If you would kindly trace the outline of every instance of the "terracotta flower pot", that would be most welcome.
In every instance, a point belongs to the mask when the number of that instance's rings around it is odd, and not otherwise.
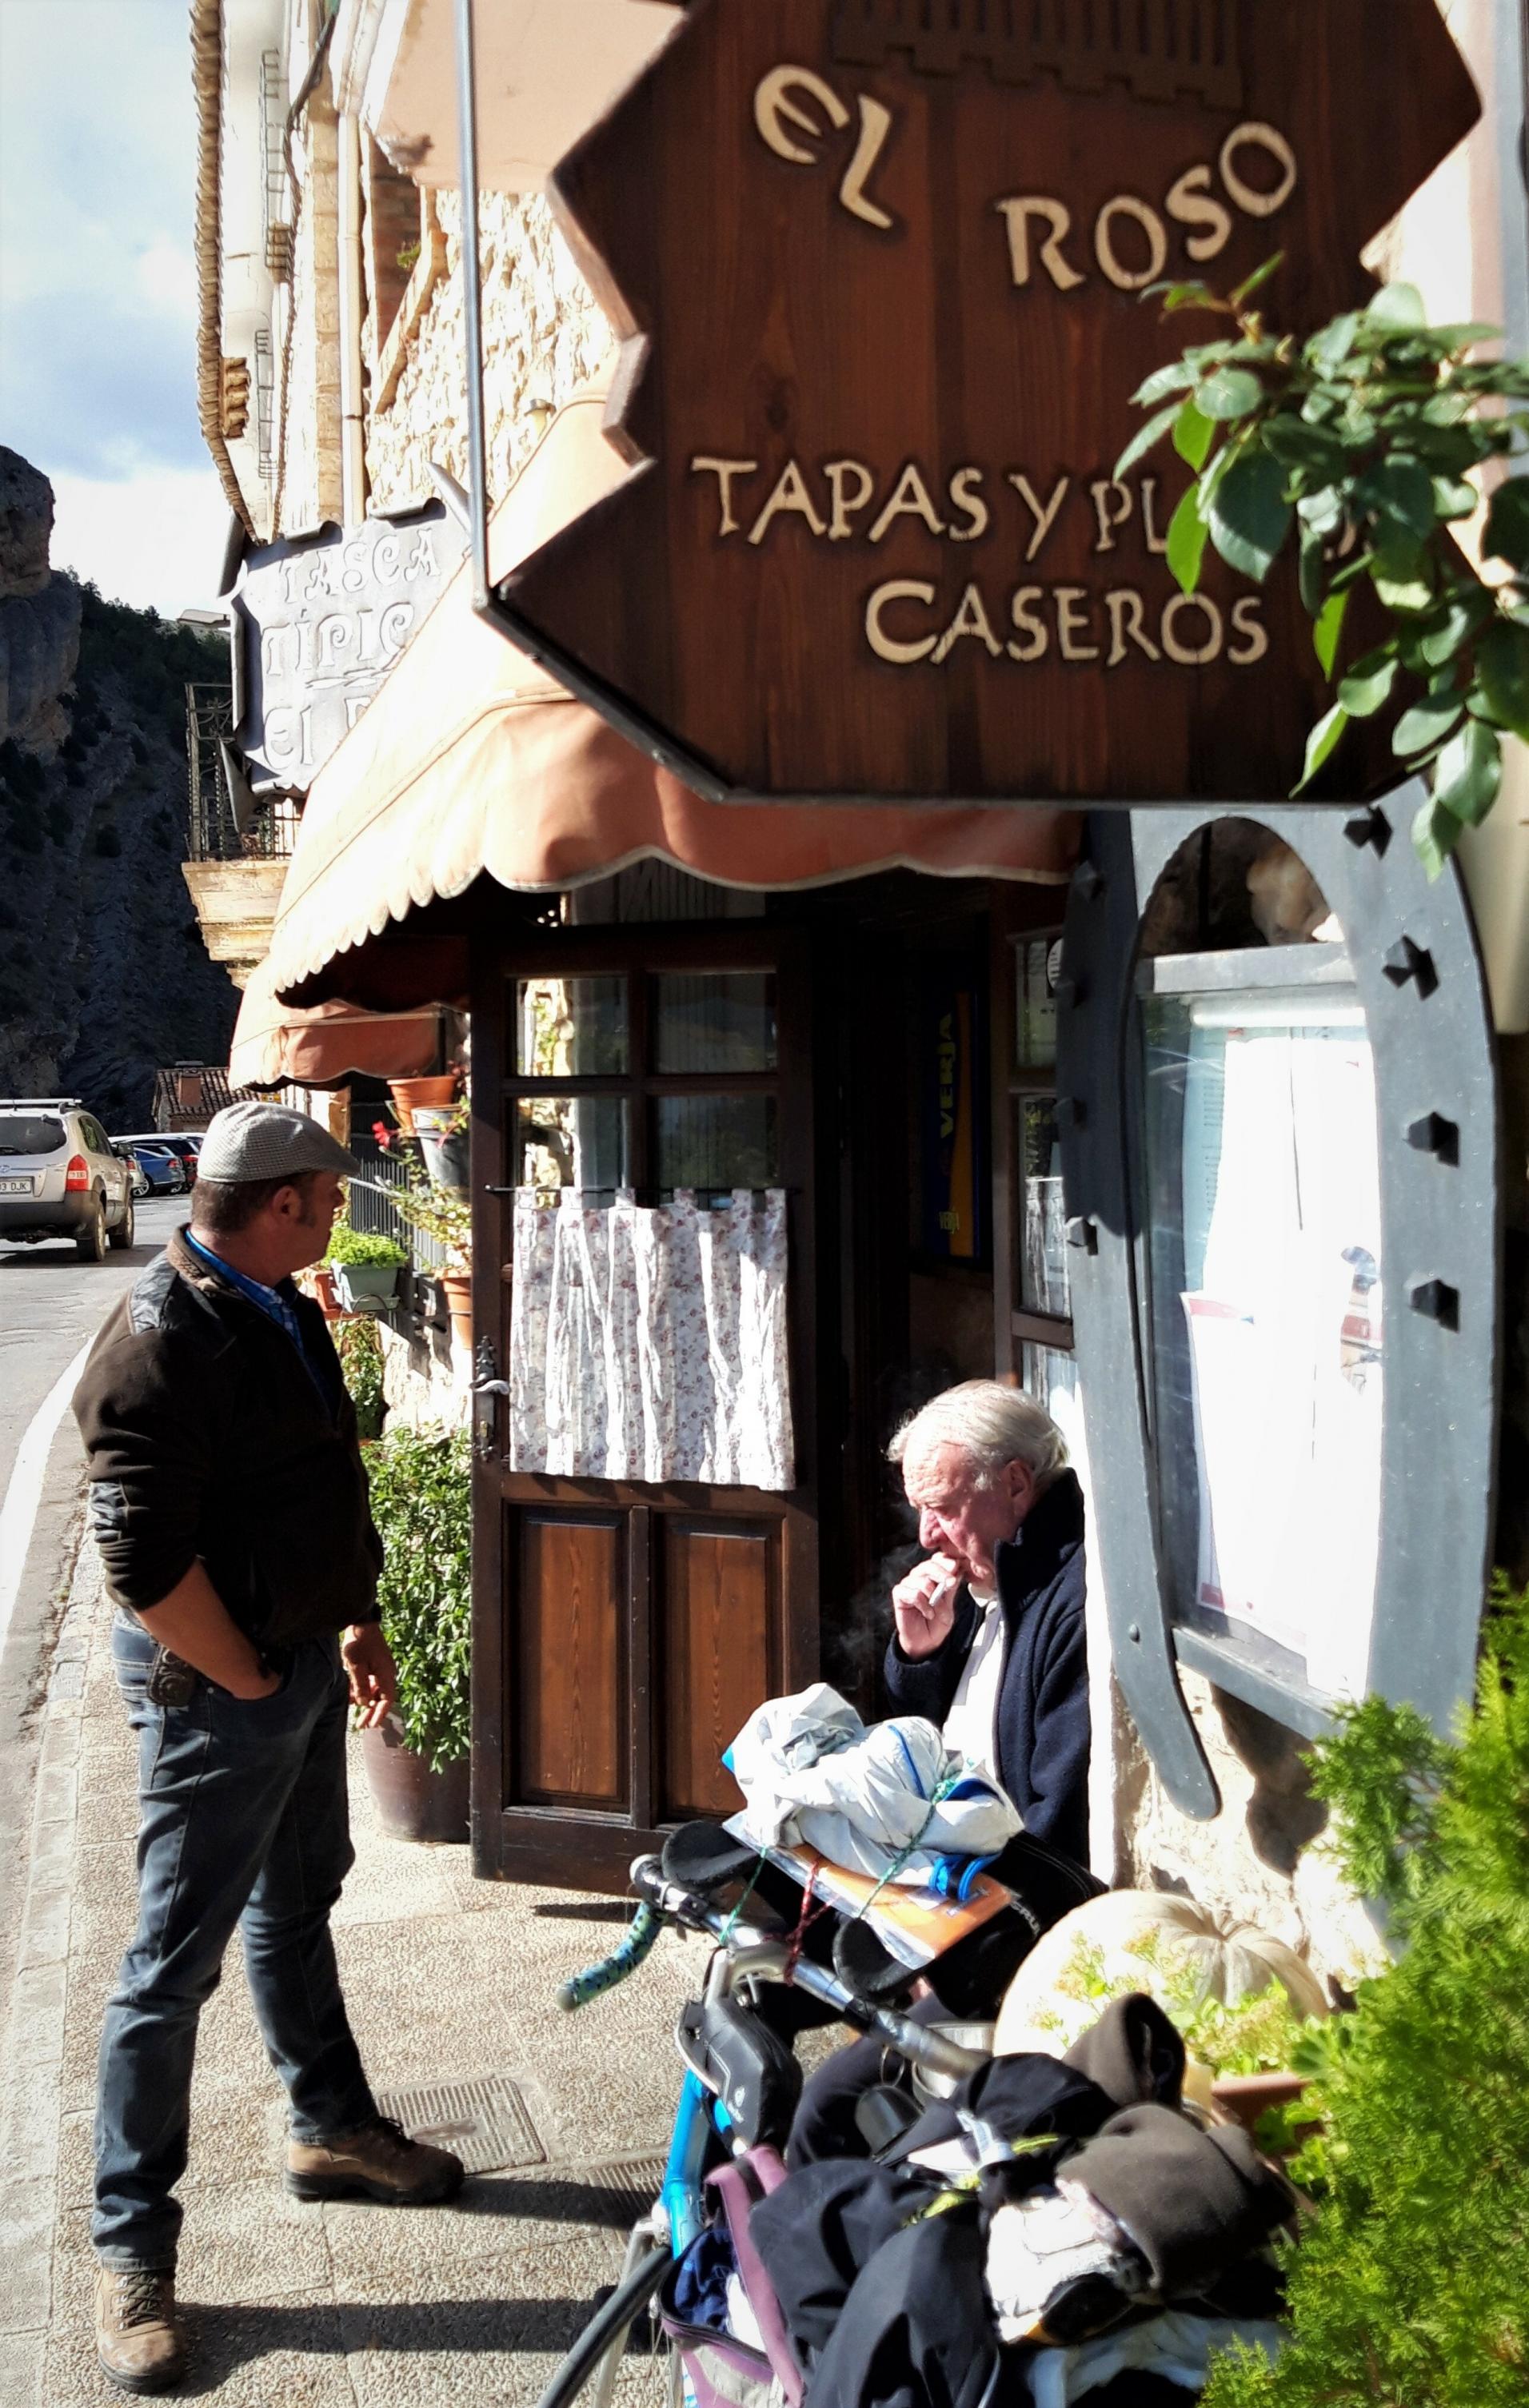
[[[338,1294],[333,1273],[328,1267],[321,1264],[313,1267],[309,1275],[314,1297],[326,1318],[332,1320],[341,1317],[342,1310]]]
[[[472,1284],[470,1272],[447,1271],[440,1274],[440,1284],[447,1297],[454,1330],[470,1353],[473,1341]]]
[[[469,1760],[465,1757],[440,1773],[403,1742],[399,1722],[392,1715],[381,1727],[363,1730],[361,1737],[363,1756],[369,1786],[382,1824],[390,1835],[423,1843],[462,1843],[469,1838]]]
[[[1239,2124],[1251,2137],[1256,2137],[1258,2123],[1267,2110],[1291,2104],[1301,2099],[1308,2086],[1305,2078],[1290,2071],[1280,2071],[1240,2076],[1226,2075],[1216,2079],[1211,2095],[1215,2107],[1224,2119]],[[1297,2127],[1300,2137],[1318,2128],[1315,2119],[1309,2127]]]
[[[414,1135],[412,1113],[415,1107],[449,1109],[456,1098],[457,1083],[454,1074],[390,1081],[390,1091],[403,1135]]]

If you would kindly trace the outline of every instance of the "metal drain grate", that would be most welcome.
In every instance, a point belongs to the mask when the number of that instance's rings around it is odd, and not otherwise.
[[[427,2085],[378,2097],[379,2111],[400,2124],[412,2137],[449,2148],[458,2156],[469,2173],[481,2173],[543,2163],[545,2154],[516,2083],[505,2075],[490,2075],[468,2080]]]

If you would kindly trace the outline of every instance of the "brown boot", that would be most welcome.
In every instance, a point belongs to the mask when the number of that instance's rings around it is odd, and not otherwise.
[[[447,2200],[460,2188],[466,2172],[460,2159],[446,2150],[410,2138],[393,2119],[379,2117],[371,2123],[319,2143],[289,2139],[284,2181],[287,2191],[307,2200],[364,2198],[389,2204],[420,2205]]]
[[[178,2384],[186,2368],[182,2330],[176,2315],[173,2275],[167,2272],[101,2265],[94,2273],[94,2312],[99,2365],[109,2382],[122,2390],[140,2394],[157,2393]]]

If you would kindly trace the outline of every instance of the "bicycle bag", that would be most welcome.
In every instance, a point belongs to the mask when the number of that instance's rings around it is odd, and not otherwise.
[[[694,2001],[684,2010],[679,2026],[682,2055],[717,2095],[738,2139],[749,2147],[785,2144],[801,2098],[803,2074],[789,2044],[753,2009],[734,1998],[709,2002]]]
[[[749,2233],[749,2217],[755,2204],[785,2181],[785,2166],[775,2149],[758,2148],[711,2174],[705,2186],[715,2203],[717,2220],[731,2241],[738,2279],[762,2344],[759,2348],[726,2330],[688,2322],[675,2315],[673,2301],[679,2263],[665,2280],[657,2300],[661,2325],[680,2358],[695,2408],[801,2408],[803,2380],[774,2290]]]

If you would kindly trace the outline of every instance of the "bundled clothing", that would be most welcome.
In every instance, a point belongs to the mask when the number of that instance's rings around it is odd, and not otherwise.
[[[987,2401],[1010,2341],[1034,2344],[1007,2353],[1005,2399],[1024,2400],[1031,2369],[1046,2387],[1027,2395],[1053,2408],[1111,2381],[1191,2383],[1214,2346],[1234,2336],[1274,2341],[1281,2294],[1262,2245],[1292,2212],[1293,2195],[1239,2128],[1203,2129],[1182,2112],[1183,2042],[1155,2002],[1141,1996],[1116,2002],[1062,2060],[1037,2054],[991,2060],[907,2133],[889,2160],[825,2160],[803,2167],[753,2212],[750,2229],[809,2373],[805,2408],[962,2408]],[[1109,2353],[1096,2344],[1173,2307],[1180,2316],[1172,2334]],[[1077,2388],[1056,2392],[1055,2359],[1072,2352]]]
[[[940,1877],[948,1861],[992,1858],[1020,1831],[1020,1818],[1009,1798],[985,1775],[965,1770],[933,1724],[916,1716],[894,1718],[868,1729],[854,1708],[828,1684],[819,1683],[800,1693],[771,1700],[756,1710],[723,1758],[745,1796],[744,1813],[731,1826],[757,1846],[804,1844],[831,1864],[912,1887],[924,1886]]]
[[[1085,1630],[1085,1508],[1076,1474],[1064,1469],[1034,1502],[1012,1542],[999,1545],[994,1560],[1006,1647],[994,1715],[992,1769],[1031,1834],[1084,1865],[1089,1856],[1088,1795],[1089,1713]],[[885,1684],[895,1713],[919,1715],[945,1728],[978,1632],[981,1608],[965,1586],[958,1598],[953,1628],[940,1650],[919,1660],[906,1657],[894,1635],[885,1661]]]

